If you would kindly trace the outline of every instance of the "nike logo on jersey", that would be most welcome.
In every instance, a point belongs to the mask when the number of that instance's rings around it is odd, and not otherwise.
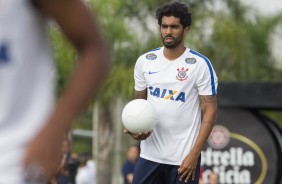
[[[150,95],[167,100],[177,101],[184,102],[186,101],[185,97],[185,95],[186,97],[185,92],[179,92],[176,90],[166,89],[162,89],[157,87],[155,88],[151,86],[149,86],[150,94]]]
[[[159,72],[153,72],[149,71],[149,74],[154,74]]]

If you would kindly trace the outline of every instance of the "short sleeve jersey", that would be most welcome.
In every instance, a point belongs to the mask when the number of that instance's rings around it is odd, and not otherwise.
[[[158,114],[158,121],[150,137],[141,142],[141,157],[155,162],[174,165],[180,165],[183,160],[187,155],[193,146],[195,142],[199,132],[201,121],[201,113],[199,95],[216,95],[218,82],[216,74],[209,59],[195,51],[186,48],[185,52],[179,57],[172,61],[167,60],[163,54],[163,47],[150,51],[140,56],[137,61],[134,69],[135,91],[141,91],[147,89],[147,99],[154,107]]]

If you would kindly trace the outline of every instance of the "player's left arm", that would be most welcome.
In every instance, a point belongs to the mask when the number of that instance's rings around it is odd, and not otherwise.
[[[216,120],[217,114],[217,96],[215,95],[202,95],[201,97],[200,95],[200,100],[201,108],[203,115],[202,121],[198,137],[197,138],[194,146],[192,150],[193,152],[193,150],[199,154],[199,156],[201,152],[203,147],[207,140],[212,130]]]
[[[202,121],[199,133],[195,143],[191,151],[190,152],[183,161],[178,171],[181,175],[179,180],[185,180],[187,183],[191,176],[193,181],[194,180],[197,163],[202,149],[208,138],[212,130],[216,120],[217,114],[217,99],[216,95],[202,95],[201,94],[200,99],[201,108],[203,115]]]

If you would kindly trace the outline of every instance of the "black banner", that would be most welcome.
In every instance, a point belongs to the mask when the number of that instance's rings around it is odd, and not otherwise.
[[[266,122],[267,118],[256,114],[246,110],[234,109],[219,109],[217,122],[208,140],[208,143],[202,153],[203,180],[207,183],[209,174],[213,171],[219,175],[219,183],[224,184],[274,184],[279,183],[281,176],[281,145],[279,145],[279,140],[281,140],[281,131],[278,126],[269,128],[270,121]],[[278,131],[275,133],[275,129]]]

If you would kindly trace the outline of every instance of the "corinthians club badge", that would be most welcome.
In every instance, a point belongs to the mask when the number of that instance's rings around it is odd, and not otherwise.
[[[188,68],[184,69],[184,68],[183,66],[180,70],[179,68],[177,69],[178,73],[176,77],[177,80],[182,81],[186,80],[188,78],[187,74]]]

